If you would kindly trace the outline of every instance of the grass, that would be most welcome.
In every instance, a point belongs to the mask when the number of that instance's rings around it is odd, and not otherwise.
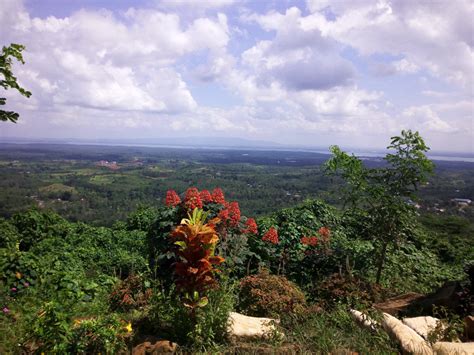
[[[110,175],[105,175],[105,174],[103,175],[95,175],[91,177],[89,181],[93,184],[100,185],[107,185],[112,183],[115,177]]]
[[[50,185],[42,187],[38,190],[42,193],[54,193],[69,192],[74,193],[78,191],[73,187],[64,185],[64,184],[59,183],[55,183]]]

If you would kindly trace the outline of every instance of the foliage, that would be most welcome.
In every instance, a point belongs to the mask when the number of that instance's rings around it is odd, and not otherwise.
[[[239,296],[239,308],[245,313],[249,315],[263,317],[271,317],[280,316],[285,313],[302,313],[305,309],[306,303],[304,293],[293,283],[285,278],[284,276],[272,275],[267,270],[263,270],[258,274],[245,277],[240,281]]]
[[[436,327],[428,332],[428,341],[432,344],[439,341],[445,341],[454,342],[459,341],[460,336],[464,333],[464,324],[461,318],[456,314],[452,313],[443,307],[438,307],[434,306],[433,311],[434,316],[440,320],[436,325]]]
[[[127,341],[133,331],[130,323],[128,323],[121,319],[115,314],[95,318],[83,319],[78,319],[74,320],[74,324],[72,330],[72,334],[68,351],[69,353],[90,354],[95,354],[103,352],[109,354],[121,352],[127,349]]]
[[[461,278],[461,271],[456,267],[441,263],[439,259],[433,252],[426,248],[418,248],[414,243],[408,242],[389,252],[386,262],[386,277],[381,284],[386,287],[397,290],[400,292],[415,292],[428,293],[439,286],[447,280],[455,280]]]
[[[214,228],[215,223],[219,223],[219,219],[214,219],[205,224],[207,216],[201,209],[194,207],[193,213],[188,215],[189,218],[182,220],[180,225],[172,232],[171,236],[177,248],[176,253],[178,259],[175,264],[175,281],[177,288],[184,296],[183,301],[185,306],[189,307],[194,315],[194,310],[198,307],[204,307],[209,302],[205,295],[208,290],[217,286],[217,282],[214,275],[217,271],[216,267],[224,262],[224,258],[215,255],[215,250],[219,238]]]
[[[26,97],[30,97],[31,93],[23,88],[18,84],[17,79],[13,74],[12,70],[13,58],[14,58],[21,63],[24,64],[22,53],[22,51],[26,48],[22,45],[12,43],[9,47],[3,46],[0,56],[0,73],[4,77],[0,81],[0,86],[6,90],[9,89],[15,89],[22,95]],[[0,110],[0,121],[10,121],[15,124],[19,117],[17,112]],[[6,98],[0,98],[0,106],[6,105]]]
[[[152,296],[152,290],[150,287],[150,282],[143,279],[144,278],[140,275],[131,274],[124,280],[119,282],[114,288],[109,297],[109,300],[112,310],[128,311],[132,309],[138,309],[148,305],[149,301]]]
[[[230,312],[233,309],[235,296],[233,283],[228,280],[221,282],[221,287],[209,291],[208,296],[208,303],[206,307],[197,309],[194,321],[189,316],[189,310],[175,296],[174,289],[167,292],[156,292],[152,298],[152,307],[149,318],[152,325],[154,326],[153,331],[179,344],[185,349],[192,351],[208,351],[223,343],[227,340],[227,322]]]
[[[126,222],[126,230],[137,230],[145,232],[149,232],[148,231],[153,223],[158,217],[156,209],[151,207],[146,207],[142,206],[128,216]]]
[[[234,290],[234,286],[228,282],[224,282],[219,289],[211,290],[208,295],[209,302],[206,308],[198,310],[197,315],[196,323],[191,332],[187,334],[188,339],[191,339],[191,347],[197,350],[206,351],[213,349],[216,345],[225,343],[227,339],[229,314],[233,310],[235,297]]]
[[[326,168],[329,174],[339,174],[346,183],[347,202],[355,209],[364,209],[366,213],[366,223],[369,227],[368,232],[373,239],[380,242],[377,255],[377,262],[376,283],[380,281],[389,245],[395,245],[406,239],[410,232],[416,226],[414,208],[408,203],[407,198],[414,198],[418,185],[426,181],[427,177],[433,170],[433,165],[424,154],[428,149],[418,132],[401,131],[401,136],[391,137],[391,144],[387,147],[395,152],[387,154],[384,159],[387,163],[387,167],[377,168],[367,168],[359,158],[344,153],[336,146],[331,147],[332,157],[326,164]]]
[[[42,240],[51,237],[64,237],[68,231],[69,226],[66,221],[57,214],[54,213],[42,212],[38,210],[31,210],[24,213],[20,213],[13,216],[13,222],[21,237],[19,241],[19,249],[22,251],[26,251]]]
[[[388,291],[384,289],[379,285],[371,283],[349,273],[335,273],[317,285],[315,291],[315,296],[321,306],[325,308],[333,308],[339,305],[344,305],[352,308],[361,309],[365,309],[375,302],[379,302],[386,297]]]
[[[4,286],[8,288],[11,293],[15,295],[21,294],[24,290],[36,284],[38,273],[38,258],[33,254],[22,253],[16,250],[0,249],[0,275],[2,275],[0,279]]]
[[[126,348],[126,338],[132,330],[130,326],[124,321],[119,319],[116,315],[112,315],[89,318],[79,318],[73,319],[70,313],[66,312],[63,307],[54,302],[47,302],[40,311],[31,326],[31,334],[25,345],[35,348],[35,352],[45,352],[58,354],[63,353],[81,353],[79,354],[104,352],[109,353],[115,353]]]

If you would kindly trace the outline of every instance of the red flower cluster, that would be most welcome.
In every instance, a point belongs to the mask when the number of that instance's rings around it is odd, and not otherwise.
[[[218,217],[220,220],[224,222],[228,220],[230,215],[229,209],[225,208],[219,212]]]
[[[229,212],[230,224],[232,227],[236,227],[239,223],[241,218],[241,214],[238,202],[231,202],[228,208]]]
[[[312,246],[316,246],[318,243],[318,238],[315,236],[311,236],[313,237],[302,237],[301,239],[301,243],[305,245]]]
[[[212,202],[212,197],[209,191],[207,190],[203,190],[199,193],[202,201],[204,203]]]
[[[301,238],[300,242],[305,245],[312,246],[316,246],[319,242],[320,239],[323,243],[327,243],[329,240],[330,235],[330,231],[329,228],[325,227],[321,227],[318,231],[320,238],[316,236],[307,237],[305,236]]]
[[[326,239],[328,239],[330,236],[330,232],[329,228],[325,227],[321,227],[318,231],[318,232],[321,236],[322,237]]]
[[[192,187],[187,189],[184,202],[186,208],[192,210],[196,208],[202,208],[203,205],[202,202],[198,189],[194,187]]]
[[[181,200],[177,193],[173,190],[168,190],[166,194],[166,198],[165,200],[166,206],[175,206],[182,202],[181,201]]]
[[[219,204],[223,204],[223,206],[226,202],[224,196],[224,194],[221,188],[215,188],[212,193],[212,201]]]
[[[278,234],[276,229],[273,227],[271,227],[264,235],[262,238],[262,241],[266,241],[271,243],[274,244],[278,244],[279,242]]]
[[[249,234],[254,234],[254,235],[258,234],[258,228],[256,222],[253,218],[248,218],[245,224],[246,228],[241,232]]]

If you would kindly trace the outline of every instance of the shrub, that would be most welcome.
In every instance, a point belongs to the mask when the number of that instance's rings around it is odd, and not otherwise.
[[[263,270],[259,274],[248,276],[242,279],[240,283],[239,296],[239,309],[248,315],[264,317],[272,317],[279,316],[284,313],[298,313],[304,311],[306,305],[305,296],[301,290],[293,283],[283,276],[271,275],[267,270]]]
[[[141,308],[147,305],[152,295],[152,289],[148,287],[150,286],[149,282],[143,280],[143,278],[139,275],[130,275],[124,280],[119,282],[109,296],[109,300],[112,310],[128,311],[134,309]]]
[[[332,308],[338,304],[342,304],[352,306],[368,306],[374,302],[377,302],[382,300],[388,292],[379,285],[371,283],[351,275],[346,275],[339,273],[335,273],[319,284],[315,291],[315,295],[318,300],[320,305],[325,307]]]
[[[178,227],[172,232],[171,237],[175,240],[174,244],[178,247],[176,251],[177,261],[175,264],[175,282],[177,289],[184,296],[183,301],[193,312],[197,307],[202,307],[206,305],[208,301],[205,295],[208,290],[218,286],[215,276],[217,266],[225,261],[222,257],[215,255],[215,249],[219,238],[214,228],[214,224],[218,223],[218,219],[205,223],[207,216],[202,210],[195,208],[192,215],[190,214],[188,219],[183,219]]]
[[[75,320],[72,330],[70,344],[68,349],[68,353],[97,354],[102,352],[108,354],[112,354],[127,349],[126,341],[132,332],[131,324],[119,319],[115,314],[106,316],[87,319],[79,319]]]
[[[126,349],[126,339],[132,332],[131,324],[120,319],[115,315],[111,315],[87,318],[79,318],[73,319],[70,310],[55,302],[48,302],[42,308],[32,323],[24,346],[39,353],[98,353],[102,352],[107,353],[116,353],[121,350]]]
[[[175,295],[174,289],[167,293],[155,293],[152,298],[151,303],[152,307],[149,314],[149,321],[153,331],[170,340],[178,343],[182,347],[190,352],[197,351],[208,351],[225,342],[227,338],[227,325],[229,314],[233,310],[235,296],[234,293],[234,286],[226,282],[222,282],[220,288],[209,291],[208,296],[208,304],[203,308],[197,308],[194,320],[189,317],[189,310]]]

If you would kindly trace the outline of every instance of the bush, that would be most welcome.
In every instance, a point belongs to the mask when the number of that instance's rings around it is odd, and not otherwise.
[[[195,316],[191,316],[189,308],[185,307],[181,301],[175,296],[174,289],[167,293],[155,293],[151,300],[152,308],[149,314],[149,322],[153,327],[153,331],[163,337],[177,343],[186,350],[193,351],[208,351],[225,342],[227,338],[227,325],[229,314],[233,310],[235,296],[234,293],[234,287],[231,283],[222,282],[218,289],[211,290],[208,294],[208,303],[205,307],[196,309]]]
[[[335,273],[319,284],[315,292],[316,299],[318,300],[320,305],[328,308],[332,308],[339,304],[348,305],[352,307],[356,306],[359,307],[369,306],[374,302],[378,302],[385,298],[388,291],[384,289],[379,285],[363,280],[355,276],[340,274],[342,273]]]
[[[71,353],[78,354],[101,353],[116,353],[127,348],[126,343],[126,338],[131,335],[132,329],[130,324],[120,319],[114,314],[105,316],[73,319],[69,310],[55,302],[49,302],[44,305],[31,325],[28,334],[28,338],[25,343],[25,349],[39,353]]]
[[[284,313],[299,313],[304,311],[306,304],[304,293],[293,283],[283,276],[271,275],[267,270],[263,270],[259,274],[248,276],[242,279],[240,283],[239,298],[239,309],[250,316],[271,317],[279,316]]]
[[[144,281],[140,275],[130,275],[124,280],[118,283],[110,295],[109,300],[112,310],[129,311],[129,310],[141,308],[147,305],[152,295],[152,291],[149,281]]]

